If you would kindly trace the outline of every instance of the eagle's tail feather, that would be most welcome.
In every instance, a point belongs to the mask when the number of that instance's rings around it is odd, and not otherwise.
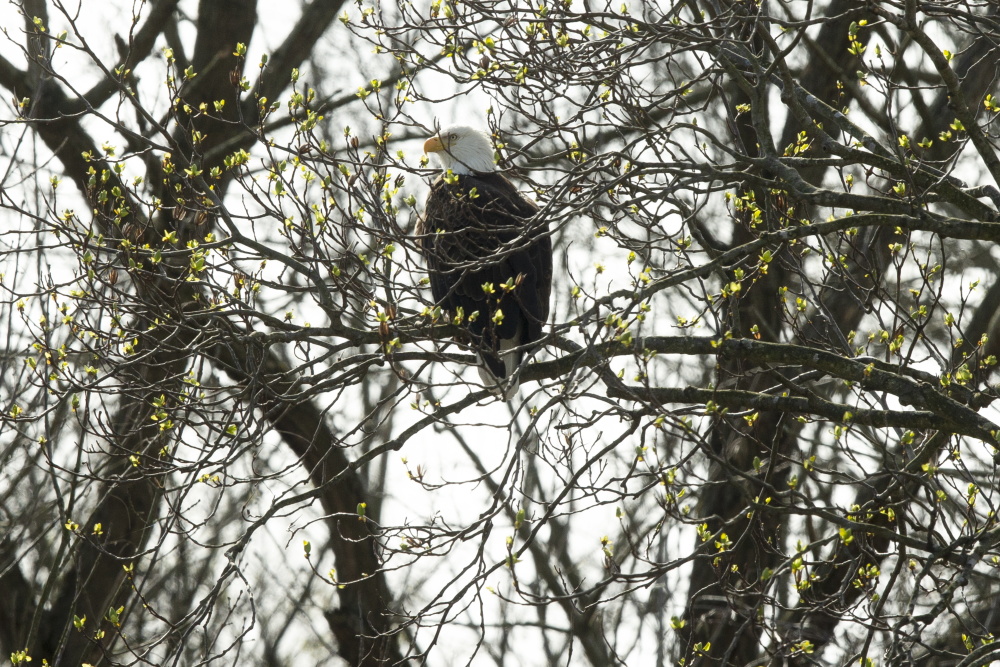
[[[511,400],[516,394],[519,387],[519,382],[516,372],[524,355],[523,352],[514,352],[515,348],[520,347],[523,327],[519,326],[513,338],[499,340],[499,349],[496,354],[486,353],[485,355],[477,353],[478,370],[483,383],[490,391],[499,396],[505,401]]]
[[[486,364],[480,364],[477,368],[482,382],[487,389],[492,393],[501,397],[505,401],[511,400],[517,393],[519,386],[519,380],[515,377],[511,377],[504,379],[498,379]]]
[[[519,366],[522,359],[523,355],[512,351],[520,345],[520,328],[517,333],[517,338],[507,339],[501,339],[499,353],[504,365],[504,375],[507,379],[514,375]]]

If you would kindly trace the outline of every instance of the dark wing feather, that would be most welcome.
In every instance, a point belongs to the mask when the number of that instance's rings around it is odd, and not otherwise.
[[[548,318],[552,271],[552,249],[547,224],[539,224],[533,221],[528,229],[522,220],[533,217],[538,210],[537,205],[522,196],[508,180],[499,174],[492,174],[489,183],[489,191],[495,194],[522,222],[513,229],[500,234],[505,244],[506,262],[504,278],[522,276],[522,283],[511,295],[517,303],[525,322],[525,335],[520,344],[531,343],[541,339],[543,327]]]
[[[433,184],[422,223],[418,226],[419,242],[427,260],[434,301],[453,314],[460,306],[466,315],[479,310],[479,319],[467,326],[481,346],[496,353],[500,339],[514,339],[520,330],[518,345],[528,344],[541,339],[543,326],[548,317],[552,269],[551,243],[546,226],[532,222],[530,229],[526,223],[538,210],[535,204],[522,196],[508,180],[499,174],[460,175],[452,184],[439,179]],[[504,375],[502,362],[494,355],[483,356],[498,378]],[[512,279],[521,283],[510,293],[505,293],[500,286]],[[491,297],[483,291],[483,283],[492,283],[496,292]],[[499,325],[492,321],[498,309],[503,310],[503,320]]]

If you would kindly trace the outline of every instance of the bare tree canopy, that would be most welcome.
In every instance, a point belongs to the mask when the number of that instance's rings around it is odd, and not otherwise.
[[[466,0],[259,3],[254,0],[15,0],[4,7],[0,58],[0,327],[5,341],[0,400],[0,653],[14,665],[780,665],[985,665],[1000,659],[999,413],[994,407],[1000,324],[1000,5],[987,1],[888,2],[759,0],[482,2]],[[426,250],[458,230],[420,223],[431,182],[459,183],[459,175],[433,168],[423,142],[452,125],[481,127],[493,143],[497,171],[517,189],[514,222],[483,252],[428,268]],[[500,329],[503,312],[461,313],[430,282],[475,288],[490,266],[552,250],[554,267],[547,323],[532,322],[510,401],[481,379],[483,315]],[[532,281],[521,264],[501,282],[483,281],[484,302],[517,303]],[[468,202],[496,194],[454,187]]]

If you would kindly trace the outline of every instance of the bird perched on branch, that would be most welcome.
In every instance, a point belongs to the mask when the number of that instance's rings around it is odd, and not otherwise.
[[[542,337],[542,329],[548,317],[552,274],[552,248],[547,225],[534,219],[539,206],[524,197],[495,167],[493,146],[488,135],[468,126],[445,128],[425,142],[424,152],[435,157],[444,172],[432,184],[424,215],[416,228],[422,251],[427,260],[432,294],[436,303],[449,314],[452,322],[466,328],[480,361],[479,372],[486,387],[507,401],[514,396],[519,385],[515,372],[525,356]]]

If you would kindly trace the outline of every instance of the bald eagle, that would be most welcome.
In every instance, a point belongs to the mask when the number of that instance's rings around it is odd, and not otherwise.
[[[426,203],[425,214],[416,227],[421,248],[427,262],[432,295],[436,303],[449,314],[452,321],[467,328],[480,361],[479,372],[485,386],[507,401],[517,392],[516,369],[542,336],[542,329],[548,318],[552,271],[552,248],[547,225],[532,219],[539,207],[521,195],[511,183],[495,169],[493,144],[485,133],[465,126],[446,128],[425,142],[424,152],[435,157],[444,172],[433,183]]]

